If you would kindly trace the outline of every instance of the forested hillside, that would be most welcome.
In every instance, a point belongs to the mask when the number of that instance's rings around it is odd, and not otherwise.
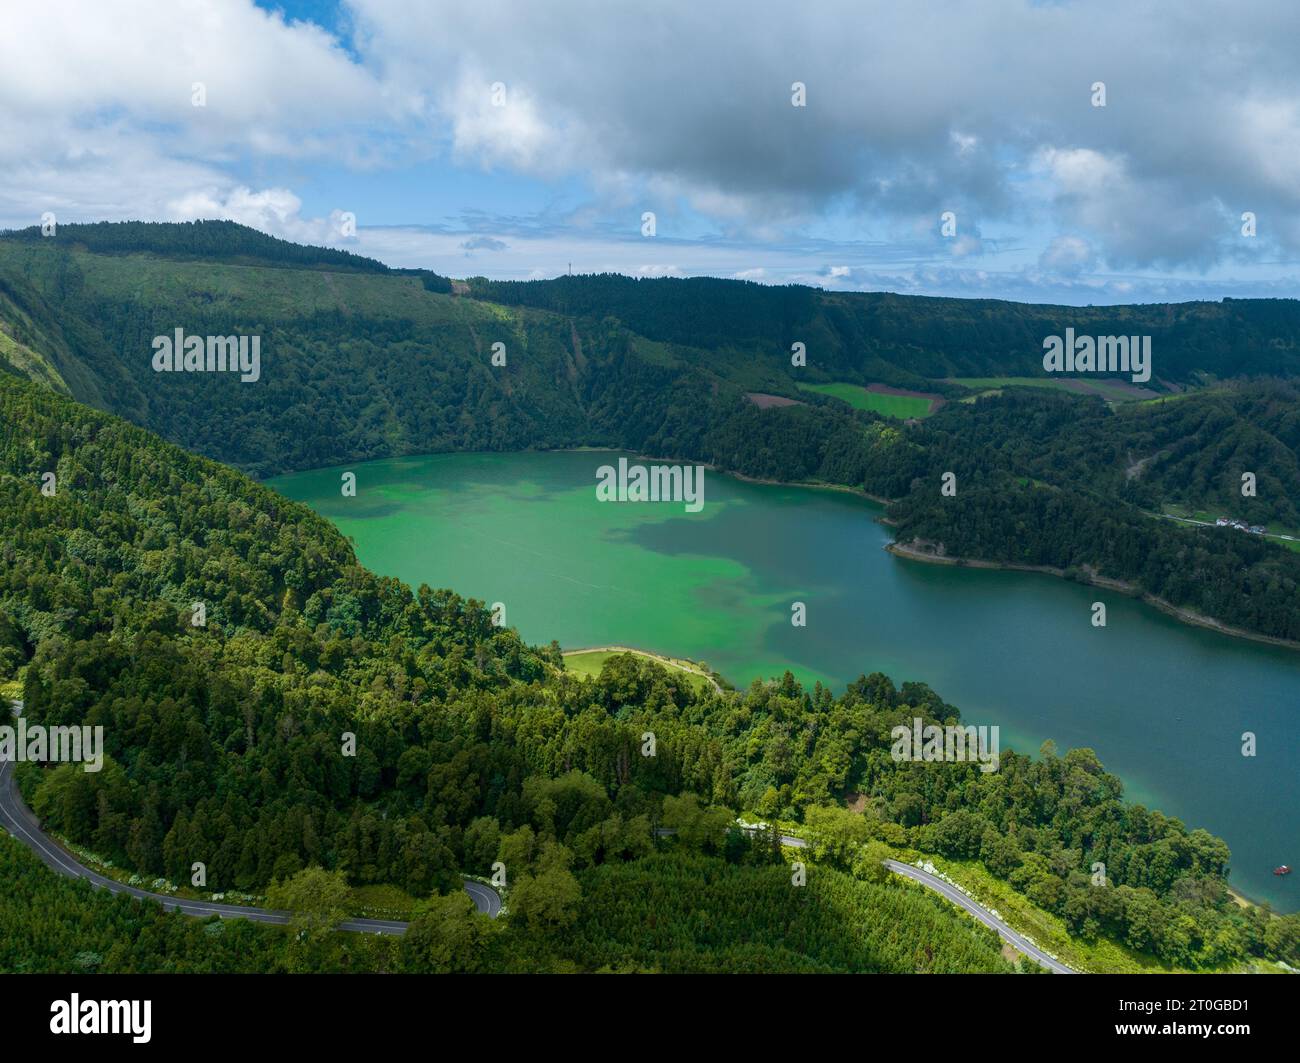
[[[54,242],[61,246],[99,254],[128,255],[149,253],[171,258],[226,262],[246,262],[304,268],[319,268],[375,273],[392,272],[383,263],[345,250],[303,245],[280,239],[230,221],[208,220],[179,224],[136,222],[105,222],[57,227],[53,234],[45,234],[39,226],[7,232],[4,239],[31,244]]]
[[[703,970],[739,959],[768,969],[998,969],[996,943],[935,901],[880,878],[878,865],[855,855],[866,841],[978,859],[1083,935],[1105,935],[1182,966],[1218,965],[1250,954],[1299,959],[1300,916],[1276,919],[1232,905],[1223,882],[1230,855],[1221,840],[1126,802],[1089,750],[1031,760],[1006,753],[996,775],[970,764],[896,764],[890,756],[890,727],[914,717],[955,721],[960,714],[925,686],[864,677],[838,696],[785,679],[737,694],[702,693],[653,663],[622,655],[590,681],[560,672],[557,647],[528,648],[512,630],[494,627],[483,603],[370,575],[330,524],[242,476],[36,385],[0,378],[0,658],[6,675],[25,665],[23,694],[33,723],[103,725],[107,757],[102,772],[22,766],[27,798],[50,829],[143,876],[185,882],[193,860],[205,862],[211,889],[260,892],[314,865],[338,871],[354,886],[393,884],[415,898],[457,889],[459,872],[485,873],[498,858],[510,869],[512,949],[474,965],[600,965],[619,954],[649,968]],[[775,853],[730,826],[737,811],[806,822],[817,842],[810,892],[799,893]],[[695,938],[698,907],[668,913],[654,945],[637,936],[624,885],[646,904],[661,880],[687,884],[710,904],[712,937]],[[1104,860],[1114,889],[1092,887],[1087,869]],[[805,951],[790,955],[778,927],[795,928]],[[909,931],[882,939],[870,927],[903,920]],[[831,925],[848,920],[862,927],[848,944]],[[841,809],[849,793],[866,795],[862,814]],[[657,735],[657,755],[640,755],[644,732]],[[205,624],[193,626],[194,602],[207,604]],[[655,838],[656,823],[678,831],[672,840]],[[53,495],[41,493],[46,472],[55,473]]]
[[[289,944],[287,930],[241,920],[196,920],[178,913],[164,913],[160,906],[92,889],[87,882],[57,876],[23,845],[0,830],[0,881],[5,885],[0,904],[0,973],[265,973],[289,970]],[[331,955],[318,954],[315,970],[383,970],[379,953],[391,947],[383,939],[370,935],[347,935],[330,950]]]
[[[1042,376],[1043,339],[1072,327],[1080,335],[1151,335],[1154,378],[1182,384],[1208,373],[1216,377],[1300,374],[1300,303],[1294,300],[1225,300],[1221,302],[1084,307],[908,296],[885,293],[836,293],[798,286],[775,286],[710,278],[632,278],[612,273],[523,282],[470,279],[472,296],[495,303],[551,310],[560,314],[596,317],[613,316],[646,338],[712,349],[727,349],[788,368],[791,342],[805,342],[812,379],[826,377],[917,384],[944,377]]]

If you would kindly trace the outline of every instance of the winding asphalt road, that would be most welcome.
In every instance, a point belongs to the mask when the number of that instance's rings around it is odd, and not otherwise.
[[[42,831],[35,815],[26,806],[14,781],[13,763],[0,762],[0,825],[30,848],[52,869],[67,876],[83,878],[113,893],[122,893],[161,904],[164,908],[203,918],[215,914],[225,918],[242,918],[274,924],[288,924],[290,913],[266,909],[182,899],[147,891],[118,882],[83,866],[76,858]],[[885,865],[893,872],[933,890],[999,934],[1016,949],[1056,973],[1071,974],[1077,973],[1040,949],[993,914],[946,881],[912,865],[886,859]],[[470,879],[463,883],[479,911],[493,918],[499,914],[501,903],[499,895],[489,887]],[[407,922],[357,918],[344,921],[340,928],[352,931],[400,935],[408,928]],[[805,849],[808,842],[795,836],[781,835],[781,845]],[[660,827],[655,833],[669,836],[674,830]],[[15,702],[14,715],[22,713],[22,702]]]
[[[980,922],[994,930],[1005,940],[1018,950],[1055,973],[1066,974],[1079,973],[1044,952],[995,916],[949,883],[915,866],[892,860],[885,860],[884,864],[892,871],[919,883],[939,893],[948,900],[966,911]]]
[[[884,860],[885,866],[895,873],[914,881],[939,894],[997,933],[1015,948],[1051,971],[1062,974],[1074,974],[1079,973],[1043,951],[996,916],[946,881],[915,866],[892,860]],[[781,845],[796,848],[806,848],[808,844],[805,839],[789,835],[780,835]],[[672,829],[661,828],[656,833],[664,835],[675,833]],[[757,828],[745,827],[750,830]]]
[[[1051,971],[1062,974],[1074,974],[1078,973],[1046,953],[985,908],[945,880],[922,869],[909,864],[887,859],[883,862],[888,869],[936,892],[971,915],[980,922],[996,932],[1015,948]],[[807,841],[793,836],[781,835],[782,845],[800,848],[807,848]]]
[[[115,881],[84,866],[70,853],[42,831],[35,815],[27,808],[15,783],[12,763],[3,761],[0,765],[0,826],[31,849],[53,870],[66,876],[83,878],[115,894],[125,894],[159,903],[165,908],[200,917],[216,915],[226,918],[244,918],[259,922],[285,924],[289,923],[290,913],[268,909],[183,899],[150,892]],[[408,923],[402,921],[353,918],[342,922],[341,928],[349,931],[399,935],[406,931]],[[495,918],[500,911],[501,899],[491,888],[467,879],[464,884],[478,911]],[[16,702],[15,715],[21,714],[22,702]]]

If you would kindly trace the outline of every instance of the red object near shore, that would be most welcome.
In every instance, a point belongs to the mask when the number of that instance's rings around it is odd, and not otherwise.
[[[1291,874],[1292,868],[1286,865],[1282,865],[1274,869],[1273,874],[1281,876]]]

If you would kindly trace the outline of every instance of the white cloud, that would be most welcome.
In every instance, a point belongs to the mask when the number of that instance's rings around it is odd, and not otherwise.
[[[187,221],[202,219],[218,219],[229,220],[302,243],[318,245],[359,244],[359,237],[350,231],[356,224],[355,216],[335,208],[326,218],[304,218],[301,214],[301,200],[289,190],[282,188],[255,190],[240,186],[232,189],[205,189],[186,194],[168,203],[166,207],[166,220]]]
[[[1061,235],[1054,238],[1039,257],[1039,267],[1047,272],[1073,277],[1085,270],[1090,270],[1096,266],[1096,256],[1088,241],[1077,236]]]
[[[49,208],[68,220],[181,217],[209,211],[292,234],[297,197],[280,187],[251,193],[232,171],[244,159],[340,160],[360,168],[386,149],[365,133],[368,128],[394,129],[409,120],[406,105],[365,68],[353,62],[328,33],[309,23],[287,23],[244,0],[139,0],[126,11],[121,5],[45,0],[40,4],[8,4],[0,44],[0,161],[7,177],[0,187],[0,216],[14,223],[27,223]],[[194,106],[196,83],[201,83],[205,106]]]
[[[453,156],[460,161],[474,163],[487,168],[502,167],[521,172],[552,177],[572,167],[566,160],[566,143],[562,130],[545,122],[526,84],[513,84],[489,77],[476,68],[461,70],[454,87],[441,94],[441,111],[450,121]]]
[[[350,50],[321,28],[260,10],[248,0],[137,0],[130,6],[47,0],[8,6],[0,47],[0,221],[28,224],[49,208],[65,220],[228,216],[291,238],[338,242],[337,219],[302,217],[303,179],[320,167],[362,172],[432,161],[553,182],[574,178],[592,197],[572,213],[568,246],[584,249],[584,225],[656,210],[664,237],[689,225],[773,249],[840,222],[892,235],[900,253],[950,208],[963,219],[959,239],[924,246],[931,264],[996,257],[1001,242],[980,236],[997,225],[1034,231],[1040,272],[1081,275],[1100,268],[1208,268],[1300,254],[1300,75],[1290,43],[1300,36],[1300,9],[1290,0],[1258,0],[1246,19],[1229,0],[1205,0],[1170,17],[1168,6],[1136,0],[1041,5],[1024,0],[929,0],[864,9],[858,0],[792,6],[776,0],[660,0],[651,7],[558,0],[542,5],[486,0],[347,0]],[[1257,212],[1261,235],[1250,245],[1238,239],[1240,211]],[[808,107],[790,107],[789,85],[807,83]],[[1108,107],[1090,106],[1090,85],[1107,81]],[[676,263],[636,262],[647,269],[692,268],[675,249]],[[191,106],[193,82],[206,86],[207,106]],[[493,105],[494,82],[505,85],[505,107]],[[756,268],[750,260],[721,266],[735,272]],[[808,264],[809,275],[844,281]],[[697,261],[729,259],[706,249]]]
[[[352,0],[357,19],[396,82],[415,92],[446,78],[497,76],[522,94],[516,132],[503,144],[504,117],[459,103],[453,118],[457,149],[486,163],[583,175],[613,204],[677,198],[729,234],[775,239],[840,206],[896,223],[956,208],[973,223],[968,235],[996,219],[1086,230],[1099,255],[1123,265],[1182,263],[1202,267],[1230,252],[1221,207],[1249,194],[1255,210],[1299,214],[1300,78],[1288,44],[1300,33],[1300,11],[1288,0],[1254,4],[1247,19],[1227,0],[1208,0],[1171,18],[1165,5],[1124,0],[1052,5],[1019,0],[963,0],[865,8],[856,0],[828,0],[813,6],[714,0],[705,13],[694,0],[661,0],[650,9],[560,0],[541,6],[494,2],[430,4],[422,0]],[[1300,250],[1300,231],[1277,225],[1269,236],[1285,248]],[[790,107],[789,84],[797,79],[808,86],[808,107]],[[986,253],[983,244],[969,238],[947,249],[958,257]],[[1108,82],[1108,107],[1091,107],[1091,84]]]

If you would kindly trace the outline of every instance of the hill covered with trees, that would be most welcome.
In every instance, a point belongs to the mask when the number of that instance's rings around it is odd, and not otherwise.
[[[512,948],[492,953],[491,938],[469,933],[471,956],[438,953],[436,933],[408,935],[406,964],[599,969],[620,955],[644,969],[1002,970],[995,942],[934,900],[881,876],[878,860],[858,858],[867,842],[976,859],[1083,935],[1103,935],[1180,966],[1215,966],[1256,954],[1298,961],[1300,918],[1235,907],[1224,884],[1230,854],[1221,840],[1123,800],[1121,786],[1086,749],[1034,759],[1005,753],[995,775],[967,764],[895,764],[889,729],[916,716],[955,723],[960,713],[923,685],[864,676],[838,697],[819,685],[808,691],[789,677],[739,693],[696,689],[650,661],[616,656],[593,681],[562,672],[556,647],[529,647],[473,600],[368,574],[331,524],[237,473],[34,384],[0,378],[0,633],[5,675],[22,668],[26,712],[32,723],[103,725],[107,752],[102,772],[21,765],[23,791],[49,828],[137,875],[186,882],[193,860],[206,863],[209,888],[263,893],[317,866],[356,886],[391,885],[418,899],[457,893],[459,872],[486,873],[497,859],[509,869]],[[808,893],[798,892],[777,853],[733,828],[737,811],[804,822],[816,843]],[[636,914],[666,893],[679,897],[647,939]],[[291,961],[314,970],[345,962],[327,951]],[[439,901],[427,920],[470,918]],[[1093,886],[1088,869],[1105,861],[1109,885]],[[640,754],[645,732],[657,735],[656,756]],[[864,795],[862,813],[842,808],[848,794]],[[712,932],[699,937],[699,906],[705,904]],[[214,968],[234,960],[217,948]]]
[[[206,261],[254,263],[299,268],[317,268],[373,273],[391,273],[383,263],[345,250],[299,244],[274,237],[235,222],[220,220],[200,220],[186,223],[126,222],[105,222],[56,226],[53,234],[47,234],[38,226],[4,232],[3,239],[32,244],[55,242],[61,247],[100,254],[129,255],[147,253],[175,259],[200,259]]]

